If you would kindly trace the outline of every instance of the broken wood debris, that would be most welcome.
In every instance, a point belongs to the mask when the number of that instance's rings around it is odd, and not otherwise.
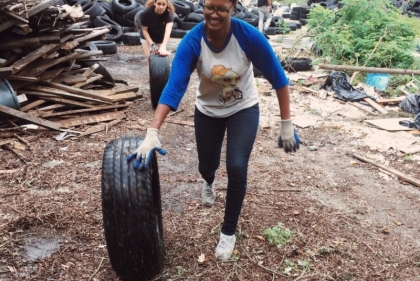
[[[84,14],[80,5],[71,6],[57,0],[31,0],[22,2],[18,0],[0,0],[0,35],[3,39],[0,43],[0,80],[6,81],[12,87],[10,93],[0,93],[1,96],[9,96],[16,101],[17,106],[12,108],[0,103],[0,130],[12,124],[15,131],[21,126],[37,125],[50,130],[61,130],[74,127],[110,121],[109,126],[104,123],[101,127],[103,131],[113,125],[115,121],[125,118],[125,109],[130,105],[130,101],[143,97],[135,93],[140,88],[131,86],[116,86],[112,77],[101,62],[107,58],[101,58],[102,52],[92,47],[94,40],[103,40],[110,27],[101,27],[89,28],[89,15]],[[94,126],[94,132],[99,132],[99,126]]]

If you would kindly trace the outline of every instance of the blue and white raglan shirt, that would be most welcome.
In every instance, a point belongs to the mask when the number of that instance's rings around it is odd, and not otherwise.
[[[178,47],[172,64],[172,68],[169,79],[162,93],[159,103],[168,105],[172,110],[176,110],[187,88],[192,72],[196,69],[199,76],[199,85],[196,95],[196,106],[203,114],[213,117],[227,117],[243,109],[248,108],[258,103],[258,92],[253,73],[253,65],[262,72],[264,76],[276,90],[288,85],[288,80],[271,46],[261,33],[256,28],[241,20],[231,18],[231,30],[226,43],[220,50],[213,49],[207,40],[202,22],[188,32],[181,41]]]

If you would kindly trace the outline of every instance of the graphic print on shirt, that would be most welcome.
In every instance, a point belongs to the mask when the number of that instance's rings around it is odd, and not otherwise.
[[[216,87],[222,90],[219,96],[219,103],[225,104],[231,100],[235,100],[242,99],[243,95],[241,90],[235,86],[241,78],[236,72],[232,71],[232,68],[227,68],[222,65],[216,65],[212,67],[211,74],[213,75],[209,78],[202,74],[203,80],[215,87]]]

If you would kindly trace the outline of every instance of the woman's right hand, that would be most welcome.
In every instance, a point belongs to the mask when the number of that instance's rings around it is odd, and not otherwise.
[[[162,155],[166,155],[166,150],[161,147],[161,144],[158,138],[159,130],[154,128],[148,128],[147,131],[146,136],[142,143],[132,154],[128,156],[127,161],[131,161],[136,158],[134,165],[134,167],[139,169],[146,168],[149,166],[153,151],[157,151]]]

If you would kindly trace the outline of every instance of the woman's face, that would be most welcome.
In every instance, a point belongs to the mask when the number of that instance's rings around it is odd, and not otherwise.
[[[212,31],[218,31],[230,28],[230,19],[231,13],[233,9],[233,2],[226,0],[205,0],[204,7],[204,12],[205,24],[206,28]]]
[[[160,15],[164,13],[167,7],[167,0],[155,0],[155,12]]]

